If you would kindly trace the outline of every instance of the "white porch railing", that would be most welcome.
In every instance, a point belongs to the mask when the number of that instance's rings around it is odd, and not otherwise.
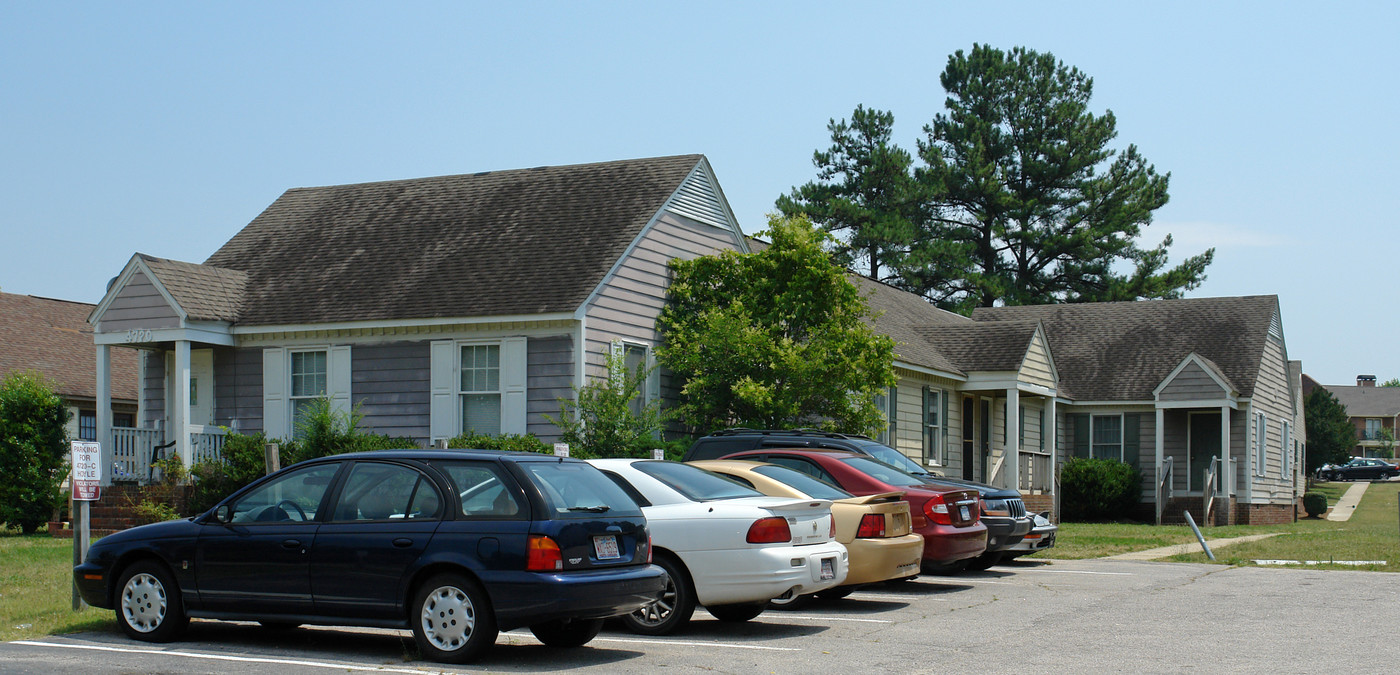
[[[1173,457],[1165,456],[1163,463],[1162,473],[1158,478],[1156,489],[1156,521],[1158,525],[1162,525],[1162,518],[1168,501],[1172,498],[1174,490]]]
[[[190,425],[189,429],[191,433],[192,464],[204,461],[216,460],[220,458],[222,449],[226,439],[226,431],[221,427],[209,425]]]
[[[996,458],[986,480],[984,482],[989,485],[998,485],[997,481],[1005,460],[1005,453],[996,456]]]
[[[1220,479],[1220,461],[1218,457],[1213,457],[1205,474],[1202,496],[1203,502],[1203,523],[1209,525],[1215,523],[1211,518],[1211,510],[1214,501],[1220,491],[1218,487]]]
[[[112,470],[113,479],[117,481],[138,481],[145,482],[148,478],[153,449],[164,442],[164,434],[162,430],[113,427],[112,432],[113,463]]]
[[[1050,489],[1053,478],[1053,459],[1049,454],[1027,453],[1020,454],[1019,460],[1020,464],[1018,474],[1019,489],[1028,492],[1037,492],[1046,493]]]
[[[1238,492],[1238,460],[1232,457],[1228,462],[1228,472],[1226,482],[1228,489],[1228,495],[1234,497]]]

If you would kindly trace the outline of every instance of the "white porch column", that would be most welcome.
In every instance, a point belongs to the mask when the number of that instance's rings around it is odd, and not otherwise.
[[[1056,470],[1058,466],[1058,425],[1056,409],[1056,400],[1054,396],[1047,397],[1046,409],[1047,429],[1042,429],[1041,433],[1046,437],[1046,444],[1051,458],[1049,482],[1049,493],[1052,497],[1053,504],[1056,493]]]
[[[176,444],[174,448],[179,454],[182,461],[188,466],[192,458],[191,438],[188,427],[190,418],[190,403],[189,398],[191,374],[191,348],[189,340],[177,340],[176,344],[174,370],[174,390],[172,400],[167,402],[172,408],[170,433],[175,435]],[[166,442],[172,440],[167,437]]]
[[[1006,401],[1007,399],[1004,469],[1005,487],[1014,490],[1019,490],[1019,434],[1020,430],[1019,397],[1019,391],[1014,387],[1006,389]]]
[[[1219,483],[1222,489],[1222,496],[1228,496],[1236,486],[1234,484],[1226,485],[1227,480],[1233,481],[1236,477],[1229,475],[1230,439],[1230,408],[1225,405],[1221,405],[1221,437],[1220,474],[1222,478]],[[1226,525],[1229,522],[1227,516]]]
[[[100,483],[105,486],[112,484],[114,453],[112,431],[111,396],[110,376],[111,372],[110,361],[110,347],[106,345],[96,345],[96,385],[95,398],[97,433],[96,439],[100,444],[101,459],[103,470]]]
[[[1161,526],[1163,513],[1166,505],[1163,501],[1163,494],[1160,487],[1163,483],[1164,459],[1164,409],[1158,406],[1155,410],[1155,471],[1154,494],[1156,517],[1156,524]]]

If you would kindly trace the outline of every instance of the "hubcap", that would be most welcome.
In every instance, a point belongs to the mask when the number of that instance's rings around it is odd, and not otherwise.
[[[673,579],[668,574],[664,590],[658,600],[632,613],[633,618],[646,625],[657,625],[663,623],[673,614],[678,598],[678,592]]]
[[[155,630],[162,624],[168,609],[166,592],[159,580],[150,574],[140,573],[129,579],[123,590],[121,607],[124,619],[129,626],[138,632],[147,633]]]
[[[424,634],[432,645],[441,651],[454,651],[464,646],[474,630],[475,620],[475,609],[470,599],[464,591],[452,586],[442,586],[430,593],[423,603],[421,619]]]

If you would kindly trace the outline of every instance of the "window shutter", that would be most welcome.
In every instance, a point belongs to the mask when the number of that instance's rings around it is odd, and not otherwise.
[[[888,402],[888,411],[887,411],[890,446],[898,449],[898,438],[897,434],[899,410],[898,405],[898,385],[889,387]]]
[[[451,340],[430,342],[430,443],[454,437],[458,434],[457,404],[455,398],[458,376],[456,362],[457,344]]]
[[[649,347],[647,351],[646,364],[648,371],[645,383],[645,401],[648,403],[659,400],[661,396],[660,389],[660,380],[661,370],[657,362],[654,349]]]
[[[1123,415],[1123,449],[1124,461],[1135,468],[1139,468],[1140,458],[1140,419],[1138,414],[1128,413]]]
[[[1046,438],[1047,432],[1045,424],[1045,409],[1041,408],[1038,412],[1039,445],[1039,449],[1043,451],[1046,449]]]
[[[287,352],[285,348],[268,348],[263,350],[263,430],[269,440],[290,438],[288,390]]]
[[[501,402],[501,434],[525,434],[527,427],[527,339],[523,337],[502,339],[500,364]]]
[[[1074,445],[1073,452],[1076,457],[1090,457],[1091,430],[1090,414],[1076,414],[1068,415],[1069,418],[1073,420],[1074,438]]]
[[[928,428],[929,418],[928,420],[929,401],[931,393],[929,386],[922,386],[922,402],[920,416],[920,423],[922,451],[923,462],[928,463],[935,459],[932,455],[932,437]]]
[[[351,395],[352,366],[351,359],[351,347],[346,345],[330,347],[328,354],[328,389],[327,394],[333,409],[348,415],[352,412]]]
[[[943,391],[941,398],[942,409],[941,426],[941,434],[942,438],[941,457],[943,466],[948,465],[948,443],[950,423],[949,420],[949,392]]]

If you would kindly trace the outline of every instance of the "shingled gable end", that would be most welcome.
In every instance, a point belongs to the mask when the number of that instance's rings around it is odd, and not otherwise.
[[[602,375],[607,351],[626,351],[628,358],[648,360],[657,341],[654,322],[664,300],[668,260],[747,246],[709,163],[702,155],[676,156],[289,190],[200,265],[135,254],[92,315],[98,345],[129,345],[145,351],[144,408],[138,426],[175,440],[187,464],[218,449],[225,428],[283,438],[292,436],[296,411],[309,398],[325,394],[340,410],[356,409],[370,431],[415,439],[424,445],[465,432],[533,433],[548,441],[559,433],[546,419],[575,385]],[[673,395],[668,382],[655,377],[647,396]]]

